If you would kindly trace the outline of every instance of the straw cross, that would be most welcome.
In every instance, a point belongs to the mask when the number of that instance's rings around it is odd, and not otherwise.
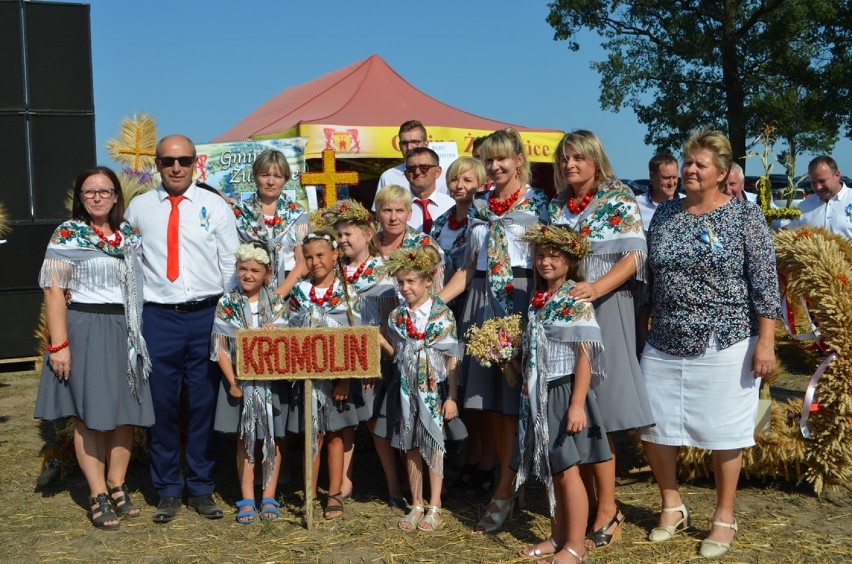
[[[300,181],[303,186],[307,185],[322,186],[324,193],[324,206],[319,207],[331,207],[337,202],[337,185],[356,185],[359,181],[359,174],[356,172],[337,172],[336,167],[335,151],[332,149],[325,149],[322,153],[322,172],[308,172],[300,174]]]

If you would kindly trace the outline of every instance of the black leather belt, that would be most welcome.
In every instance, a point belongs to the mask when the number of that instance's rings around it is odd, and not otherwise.
[[[548,391],[563,385],[569,384],[572,380],[575,374],[569,374],[553,380],[547,382],[547,387]]]
[[[124,314],[124,308],[123,304],[105,304],[89,303],[73,302],[67,305],[67,309],[86,313],[103,314],[110,314],[115,315],[120,314]]]
[[[193,312],[215,306],[218,302],[220,295],[217,295],[199,300],[173,304],[166,304],[151,302],[146,302],[146,306],[161,308],[183,313]]]

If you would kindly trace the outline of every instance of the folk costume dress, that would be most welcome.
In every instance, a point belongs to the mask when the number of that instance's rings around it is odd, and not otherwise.
[[[317,303],[310,298],[313,285],[309,280],[304,280],[295,285],[289,297],[289,327],[333,327],[350,326],[349,312],[350,308],[356,325],[360,323],[360,317],[358,309],[358,298],[351,286],[345,286],[335,278],[329,298],[325,299],[326,288],[314,288],[316,294],[323,303]],[[352,378],[348,400],[336,403],[331,395],[336,380],[326,379],[313,380],[313,414],[312,429],[315,447],[318,433],[338,431],[344,428],[356,426],[359,422],[357,408],[363,405],[364,401],[361,395],[359,381]],[[304,383],[296,382],[291,389],[290,414],[288,420],[288,433],[304,433]]]
[[[545,484],[549,495],[551,517],[556,512],[552,476],[578,464],[598,463],[611,458],[604,421],[597,404],[595,391],[605,379],[602,338],[592,304],[574,299],[569,293],[575,282],[569,279],[539,308],[530,304],[528,315],[529,321],[523,338],[524,348],[524,382],[522,387],[518,442],[512,466],[517,469],[516,488],[533,476]],[[574,373],[580,350],[586,353],[590,363],[591,380],[585,403],[587,426],[581,433],[571,434],[566,432],[567,414],[574,388]]]
[[[450,280],[457,270],[464,267],[467,250],[467,226],[469,221],[466,216],[461,227],[454,228],[453,222],[455,221],[456,207],[455,205],[435,220],[431,233],[434,241],[441,247],[446,261],[443,284]],[[457,319],[461,318],[465,301],[467,296],[467,290],[447,304],[453,312]]]
[[[218,394],[214,428],[218,432],[235,433],[245,441],[248,460],[254,464],[255,441],[262,440],[264,488],[274,467],[275,448],[274,439],[285,437],[289,407],[290,384],[282,380],[239,380],[244,397],[235,399],[229,392],[229,385],[224,377]],[[218,300],[211,338],[211,361],[218,362],[220,352],[224,352],[236,368],[236,334],[237,330],[273,327],[285,327],[287,323],[287,301],[266,287],[262,287],[257,302],[250,304],[244,292],[239,288],[225,294]]]
[[[383,336],[387,337],[387,320],[390,312],[400,305],[395,281],[384,273],[384,260],[380,257],[370,257],[363,264],[346,266],[347,281],[357,294],[362,325],[378,326]],[[364,387],[363,382],[359,384],[364,404],[358,408],[359,421],[366,421],[376,416],[380,408],[387,385],[392,376],[392,361],[382,360],[382,373],[388,376],[375,382],[369,387]]]
[[[310,228],[309,217],[305,209],[282,193],[279,198],[274,216],[265,216],[262,211],[262,202],[256,193],[249,198],[233,205],[239,239],[241,243],[260,242],[266,247],[274,266],[270,287],[274,288],[281,284],[295,265],[295,248],[301,245]]]
[[[139,254],[141,242],[138,232],[124,221],[112,239],[103,240],[87,223],[71,220],[63,223],[56,229],[49,243],[39,277],[41,288],[56,287],[71,290],[71,301],[65,314],[71,361],[70,375],[64,382],[57,379],[49,364],[49,353],[45,354],[35,411],[35,418],[54,420],[65,417],[78,417],[90,430],[111,431],[122,425],[151,426],[155,420],[148,379],[151,367],[147,347],[141,331],[141,317],[143,301],[142,272]]]
[[[619,181],[603,182],[587,207],[578,214],[571,213],[567,205],[567,191],[561,193],[550,202],[550,223],[566,225],[590,241],[590,250],[580,263],[586,281],[593,283],[605,275],[624,257],[629,256],[636,262],[636,275],[611,293],[599,297],[594,303],[595,312],[601,331],[606,352],[604,359],[607,378],[597,391],[597,401],[604,418],[608,432],[613,432],[648,427],[654,423],[636,352],[634,294],[642,292],[636,285],[646,280],[645,265],[647,247],[638,206],[631,190]]]
[[[399,366],[400,378],[393,391],[398,391],[399,410],[391,443],[393,447],[406,451],[417,448],[431,470],[443,477],[443,462],[445,451],[445,432],[451,433],[448,440],[460,440],[466,437],[466,430],[458,418],[445,422],[443,418],[441,386],[448,379],[447,363],[449,358],[460,358],[462,351],[457,338],[455,320],[449,308],[436,298],[430,298],[414,313],[406,306],[401,306],[388,318],[389,340],[395,351],[395,361]],[[410,335],[407,325],[409,317],[416,333],[425,334],[420,338]],[[450,423],[454,423],[451,430],[447,428]]]
[[[459,331],[464,335],[471,324],[480,325],[486,319],[518,313],[526,315],[533,278],[533,245],[519,240],[529,226],[537,222],[548,224],[548,201],[544,191],[527,187],[521,202],[501,216],[491,210],[487,204],[494,192],[478,193],[469,211],[467,267],[475,269],[474,278],[469,288]],[[500,369],[494,366],[485,367],[472,357],[466,357],[465,362],[464,398],[463,408],[501,412],[505,415],[517,415],[519,408],[519,391],[517,387],[510,387]]]

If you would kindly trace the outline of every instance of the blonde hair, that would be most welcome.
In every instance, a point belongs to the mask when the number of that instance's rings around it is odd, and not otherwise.
[[[684,155],[688,155],[702,149],[706,149],[713,153],[713,157],[714,165],[720,170],[726,170],[729,174],[733,164],[732,149],[730,142],[722,132],[717,130],[711,130],[709,127],[705,126],[700,129],[693,131],[690,137],[684,145]],[[727,173],[720,183],[720,187],[724,185],[727,179]]]
[[[509,128],[496,131],[487,136],[480,147],[480,160],[484,161],[488,159],[522,156],[524,162],[519,166],[520,174],[520,180],[523,185],[529,184],[531,177],[531,166],[520,134],[516,130]]]
[[[560,141],[554,154],[554,182],[558,192],[562,191],[568,186],[567,179],[563,177],[559,164],[560,160],[566,156],[566,147],[572,147],[583,156],[591,159],[595,166],[600,182],[618,180],[600,139],[592,132],[588,130],[576,130],[565,135]]]
[[[464,156],[457,159],[449,166],[445,177],[447,184],[456,179],[461,175],[466,172],[473,170],[479,186],[483,186],[486,182],[487,174],[481,161],[472,157],[466,157]]]
[[[390,202],[399,200],[403,202],[408,211],[412,211],[412,197],[411,192],[407,189],[397,185],[386,185],[379,191],[374,200],[375,209],[378,210],[385,205]]]

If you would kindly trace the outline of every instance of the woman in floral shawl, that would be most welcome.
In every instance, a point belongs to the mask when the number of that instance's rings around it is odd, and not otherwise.
[[[493,190],[477,195],[469,212],[467,260],[465,266],[458,271],[439,295],[446,303],[470,286],[460,325],[462,335],[471,324],[481,325],[483,320],[515,313],[526,314],[532,280],[532,246],[520,239],[529,227],[538,223],[547,223],[547,198],[543,191],[529,187],[530,167],[520,135],[515,130],[507,129],[490,134],[480,147],[480,155],[490,179],[494,182]],[[492,532],[500,529],[514,506],[511,471],[509,467],[517,430],[520,399],[517,386],[510,384],[497,366],[485,367],[469,356],[465,362],[464,410],[482,410],[488,419],[486,425],[493,435],[493,441],[484,440],[477,481],[487,488],[493,481],[490,465],[496,453],[500,463],[500,480],[494,490],[492,499],[475,528],[481,532]]]
[[[444,424],[457,416],[456,362],[461,355],[461,348],[457,340],[455,321],[451,311],[440,300],[431,298],[431,290],[439,257],[437,252],[428,246],[417,249],[396,251],[387,262],[388,272],[395,276],[406,303],[391,314],[388,321],[390,345],[400,373],[399,386],[399,413],[395,426],[394,445],[405,452],[412,498],[411,510],[398,524],[404,530],[434,531],[441,524],[441,494],[443,478],[444,442]],[[430,503],[427,507],[423,505],[423,482],[422,463],[424,459],[429,469]],[[440,387],[444,381],[448,384],[446,397],[442,397]]]
[[[564,551],[579,562],[585,561],[585,538],[589,509],[587,496],[578,465],[602,462],[611,457],[604,424],[593,392],[604,379],[602,338],[591,303],[572,297],[570,292],[579,279],[579,261],[588,249],[588,243],[569,229],[544,225],[531,227],[523,239],[535,244],[536,291],[528,311],[529,321],[523,339],[524,359],[517,461],[517,487],[533,475],[546,484],[549,495],[552,533],[550,538],[521,551],[521,556],[539,557]]]
[[[235,252],[237,277],[239,286],[221,297],[217,305],[211,340],[211,360],[218,363],[224,375],[218,397],[214,427],[216,431],[237,434],[237,467],[243,499],[237,502],[237,522],[244,524],[251,524],[257,519],[254,495],[255,441],[262,441],[263,497],[261,504],[261,520],[272,521],[280,516],[279,504],[276,500],[276,487],[282,461],[280,441],[286,434],[290,385],[284,381],[249,380],[237,382],[235,370],[236,356],[236,331],[243,329],[283,327],[287,324],[285,299],[269,289],[268,282],[272,274],[271,258],[262,243],[241,244]]]
[[[283,191],[284,184],[290,179],[291,171],[285,156],[279,151],[270,149],[259,154],[252,165],[253,176],[258,190],[248,199],[237,202],[233,206],[240,242],[258,241],[265,246],[273,261],[273,272],[269,287],[276,288],[281,295],[288,295],[292,287],[306,271],[300,245],[310,227],[308,215],[303,207],[289,199]]]
[[[645,260],[647,249],[638,206],[630,189],[618,181],[599,139],[591,131],[579,130],[565,135],[558,146],[555,155],[554,174],[558,195],[550,204],[550,223],[566,225],[589,241],[590,251],[580,264],[586,281],[577,283],[570,292],[573,297],[593,302],[606,350],[605,367],[608,377],[597,392],[598,403],[609,433],[647,427],[653,424],[643,376],[636,355],[634,293],[631,281],[641,282],[645,281]],[[609,440],[613,460],[592,466],[584,475],[589,491],[596,491],[596,499],[590,500],[590,506],[597,509],[587,544],[591,548],[606,546],[615,539],[624,519],[616,504],[615,493],[615,444]]]
[[[54,233],[48,246],[38,282],[45,292],[47,325],[50,337],[44,362],[34,416],[48,420],[73,417],[77,460],[89,486],[92,522],[97,528],[118,529],[120,516],[138,517],[141,512],[130,500],[124,481],[131,454],[134,426],[150,426],[155,422],[148,380],[150,361],[141,330],[142,278],[139,254],[141,240],[136,230],[123,220],[124,198],[118,178],[110,168],[98,167],[82,172],[75,182],[72,205],[72,219],[61,224]],[[65,290],[71,290],[71,301],[66,308]]]

